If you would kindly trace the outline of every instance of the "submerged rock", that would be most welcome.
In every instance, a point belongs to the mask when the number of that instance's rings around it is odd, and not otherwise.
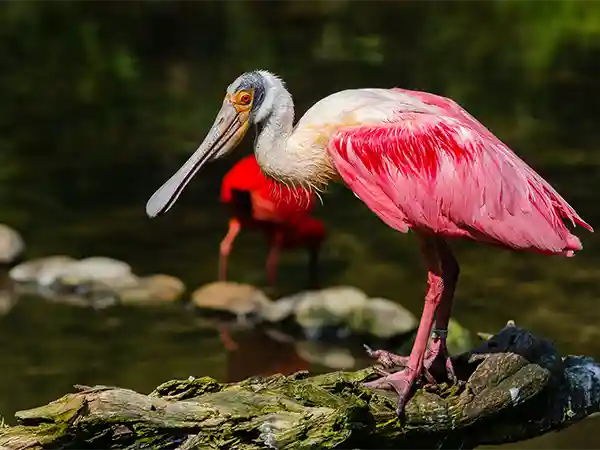
[[[103,281],[79,279],[66,277],[62,277],[53,285],[53,289],[42,289],[40,293],[46,298],[50,300],[82,306],[89,306],[99,309],[121,304],[134,305],[165,303],[170,303],[179,299],[185,290],[185,286],[182,281],[174,277],[163,274],[137,278],[132,278],[133,282],[122,286],[111,286]]]
[[[251,316],[258,317],[262,316],[263,311],[268,310],[272,303],[265,293],[256,287],[251,285],[232,282],[214,282],[203,286],[194,291],[191,295],[191,301],[194,306],[201,310],[206,310],[233,315],[240,319],[244,320]]]
[[[71,285],[67,279],[59,285],[55,285],[53,288],[47,287],[42,287],[37,293],[47,300],[79,307],[90,307],[96,309],[102,309],[114,306],[120,303],[120,298],[117,292],[101,282],[93,281],[77,282]]]
[[[12,263],[23,254],[25,247],[24,241],[19,233],[7,225],[0,224],[0,264],[8,264]]]

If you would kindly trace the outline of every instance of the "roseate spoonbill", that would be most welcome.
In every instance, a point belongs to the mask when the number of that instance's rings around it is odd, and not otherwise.
[[[459,268],[446,238],[466,238],[515,250],[569,256],[582,249],[581,241],[566,228],[563,218],[594,231],[551,186],[484,126],[452,100],[434,94],[400,89],[351,89],[332,94],[315,103],[294,126],[294,107],[292,98],[280,78],[266,71],[259,70],[242,74],[228,88],[216,120],[204,141],[188,160],[147,202],[146,211],[150,218],[169,210],[192,177],[207,161],[224,156],[236,146],[252,123],[259,128],[254,147],[258,162],[265,174],[284,184],[300,185],[316,191],[323,189],[330,179],[340,178],[385,224],[401,232],[414,231],[418,237],[428,272],[428,287],[415,342],[408,358],[401,358],[381,350],[370,353],[384,365],[399,364],[403,369],[367,384],[371,387],[392,387],[398,393],[398,413],[402,412],[414,385],[425,376],[430,383],[434,381],[430,369],[439,362],[450,381],[456,380],[446,346],[447,330]]]
[[[228,258],[232,249],[234,241],[242,228],[259,231],[265,234],[269,244],[269,251],[267,261],[267,272],[271,287],[275,286],[278,259],[281,249],[303,247],[307,249],[309,254],[309,283],[312,288],[316,287],[318,282],[318,261],[321,246],[325,237],[325,227],[318,219],[308,216],[314,207],[315,193],[303,190],[302,186],[292,187],[277,185],[263,174],[253,154],[241,159],[223,178],[221,190],[221,202],[228,206],[231,214],[228,231],[220,245],[219,272],[219,280],[226,280]]]

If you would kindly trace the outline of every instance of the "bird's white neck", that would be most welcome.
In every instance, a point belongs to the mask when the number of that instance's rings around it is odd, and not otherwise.
[[[265,174],[278,181],[289,186],[302,186],[311,190],[322,190],[331,176],[331,169],[324,147],[314,146],[310,139],[299,138],[294,130],[294,105],[291,94],[287,90],[279,78],[267,73],[266,79],[269,85],[266,90],[265,98],[256,115],[255,122],[261,124],[255,144],[255,153],[259,165]]]
[[[297,176],[297,171],[302,168],[295,152],[287,150],[287,142],[293,131],[294,119],[294,105],[291,95],[279,80],[274,80],[274,85],[267,90],[263,103],[257,112],[258,132],[255,144],[255,152],[258,163],[266,174],[276,179],[286,183]]]

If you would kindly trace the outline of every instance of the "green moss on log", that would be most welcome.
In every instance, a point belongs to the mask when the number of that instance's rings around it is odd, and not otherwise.
[[[140,449],[144,448],[179,449],[218,449],[255,450],[267,448],[296,450],[317,448],[332,449],[409,448],[473,448],[479,445],[504,443],[524,439],[566,426],[598,410],[600,403],[600,368],[593,360],[583,357],[560,357],[551,342],[535,337],[525,330],[509,325],[475,349],[455,357],[457,373],[462,381],[459,386],[423,386],[408,403],[402,421],[398,420],[395,411],[396,402],[393,393],[365,389],[361,383],[377,377],[372,369],[349,372],[336,372],[315,376],[302,372],[289,376],[252,377],[239,383],[224,384],[207,377],[167,381],[147,396],[127,389],[105,386],[83,387],[45,406],[15,413],[20,425],[0,429],[0,449],[86,448]]]

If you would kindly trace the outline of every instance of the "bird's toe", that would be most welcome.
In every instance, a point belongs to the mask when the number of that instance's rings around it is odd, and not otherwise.
[[[446,373],[449,381],[453,384],[457,384],[459,382],[458,381],[455,370],[453,365],[452,360],[449,356],[447,356],[445,362]]]
[[[406,368],[408,361],[408,357],[396,355],[392,353],[385,350],[373,350],[365,344],[364,346],[368,355],[372,358],[385,369],[402,368]]]
[[[370,382],[364,383],[365,387],[373,389],[390,390],[394,390],[398,396],[397,411],[399,416],[403,413],[405,405],[412,395],[412,391],[419,377],[419,371],[406,366],[403,370],[388,375],[379,379]]]

